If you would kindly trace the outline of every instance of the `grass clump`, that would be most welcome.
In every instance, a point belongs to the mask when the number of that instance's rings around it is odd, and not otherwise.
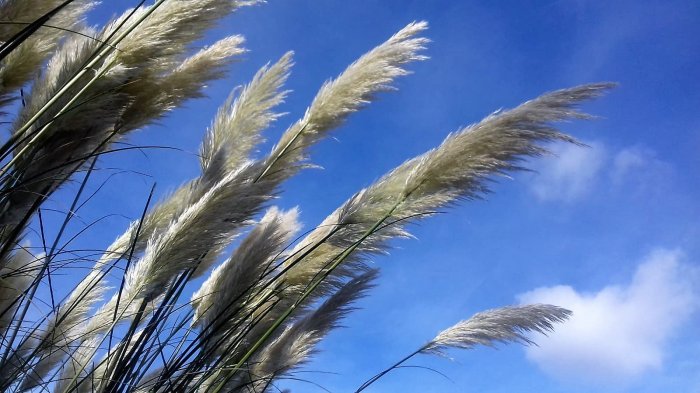
[[[279,107],[288,95],[284,87],[293,65],[292,52],[260,69],[253,79],[220,107],[200,147],[200,173],[159,202],[148,201],[142,215],[96,258],[93,266],[63,300],[54,298],[52,277],[63,249],[61,239],[100,155],[115,150],[115,143],[166,115],[187,100],[202,96],[204,85],[225,75],[231,62],[245,51],[243,36],[229,36],[194,53],[189,50],[220,18],[259,1],[223,0],[160,0],[128,10],[102,28],[86,28],[83,17],[95,4],[86,0],[5,0],[0,3],[0,20],[18,22],[1,25],[0,105],[17,111],[10,135],[0,149],[1,180],[0,185],[0,335],[0,387],[3,391],[106,392],[272,392],[275,381],[304,364],[315,352],[316,346],[353,308],[352,304],[372,287],[379,272],[365,263],[371,256],[389,250],[392,239],[409,236],[404,226],[460,201],[483,197],[491,177],[518,170],[522,159],[546,153],[545,144],[552,141],[577,142],[552,126],[553,122],[587,117],[574,109],[578,103],[601,95],[610,84],[592,84],[548,93],[510,110],[498,112],[447,137],[441,145],[404,163],[354,195],[311,231],[300,235],[297,209],[283,211],[271,205],[285,181],[311,164],[308,150],[405,75],[408,63],[424,60],[426,22],[413,22],[351,64],[343,73],[323,84],[305,113],[284,132],[270,152],[256,159],[251,153],[262,141],[261,134],[280,116]],[[568,311],[546,304],[488,310],[446,330],[412,354],[438,354],[449,348],[468,348],[500,342],[531,343],[528,332],[544,333],[569,316]],[[83,180],[55,240],[38,253],[21,242],[34,225],[41,225],[41,205],[80,171]],[[48,283],[52,309],[38,318],[29,310]],[[19,91],[31,85],[21,105],[12,105]],[[358,387],[363,390],[405,359]],[[116,271],[124,271],[117,283],[107,279]],[[201,286],[193,289],[193,280],[207,275]],[[229,247],[238,236],[243,238],[232,252]]]

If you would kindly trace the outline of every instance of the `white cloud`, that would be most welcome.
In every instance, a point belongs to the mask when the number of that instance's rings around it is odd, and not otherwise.
[[[589,148],[584,148],[570,144],[557,144],[552,146],[551,150],[557,157],[543,160],[535,168],[538,174],[531,183],[531,190],[536,197],[543,201],[557,201],[572,202],[588,194],[592,190],[597,175],[601,169],[606,159],[605,147],[600,143],[596,142],[588,142]]]
[[[638,267],[629,285],[610,285],[595,293],[582,293],[569,286],[560,286],[539,288],[519,296],[521,303],[546,303],[558,305],[572,310],[574,314],[570,320],[556,328],[549,338],[537,340],[539,345],[527,348],[527,357],[547,373],[558,378],[602,385],[627,383],[644,374],[661,368],[665,357],[664,346],[700,303],[698,269],[680,262],[681,252],[660,249],[651,253]]]

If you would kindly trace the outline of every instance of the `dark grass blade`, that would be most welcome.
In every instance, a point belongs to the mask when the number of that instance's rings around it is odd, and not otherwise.
[[[7,363],[13,355],[12,351],[13,345],[25,320],[28,311],[33,299],[54,255],[53,255],[68,224],[74,215],[74,210],[78,203],[93,170],[96,160],[93,160],[91,165],[86,173],[84,178],[78,191],[73,199],[71,206],[56,236],[49,252],[45,257],[45,261],[31,286],[22,300],[23,304],[21,311],[17,309],[13,317],[13,321],[16,327],[10,336],[9,341],[5,336],[4,341],[7,346],[0,361],[0,367],[12,367],[7,365]],[[20,343],[18,347],[22,347],[23,345],[31,336],[31,335],[25,337]],[[32,353],[35,353],[41,346],[37,345]],[[4,385],[9,381],[0,381]],[[25,367],[28,365],[22,358]],[[34,356],[30,356],[26,359],[32,359]],[[19,372],[23,371],[20,367]],[[2,386],[4,389],[8,386]]]

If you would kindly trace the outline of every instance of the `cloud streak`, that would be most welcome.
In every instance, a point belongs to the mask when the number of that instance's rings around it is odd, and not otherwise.
[[[597,385],[616,385],[629,383],[646,373],[660,369],[667,354],[665,349],[668,342],[700,304],[699,270],[681,262],[682,254],[678,251],[657,248],[638,267],[631,281],[626,285],[610,285],[594,293],[581,292],[569,286],[542,287],[518,296],[522,303],[549,303],[570,309],[574,313],[570,321],[558,327],[548,340],[538,340],[539,346],[527,348],[527,357],[545,372],[557,378]]]

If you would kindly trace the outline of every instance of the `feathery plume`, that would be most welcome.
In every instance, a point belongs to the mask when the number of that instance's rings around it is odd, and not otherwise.
[[[209,190],[197,201],[183,212],[162,235],[151,238],[144,252],[144,256],[126,274],[126,292],[135,294],[135,298],[139,297],[151,298],[180,272],[188,268],[196,267],[202,256],[212,249],[222,244],[227,244],[231,234],[249,219],[247,213],[231,212],[226,211],[232,201],[241,201],[242,205],[250,197],[242,193],[232,180],[237,178],[238,170],[226,176]],[[260,203],[258,197],[253,197],[255,204],[245,211],[257,210]]]
[[[259,223],[251,231],[231,256],[214,270],[209,277],[192,296],[192,304],[195,311],[193,324],[208,327],[213,319],[234,322],[229,314],[240,313],[238,305],[245,302],[244,295],[254,289],[260,282],[262,277],[274,267],[275,259],[281,256],[284,248],[292,241],[300,226],[297,220],[298,210],[294,209],[283,212],[272,206],[266,213]]]
[[[184,52],[190,44],[203,37],[204,33],[215,26],[216,22],[223,17],[233,13],[242,7],[256,4],[260,1],[224,0],[179,0],[162,2],[154,11],[146,7],[141,7],[132,15],[133,10],[127,11],[105,28],[105,36],[108,36],[118,29],[128,30],[148,12],[152,12],[132,31],[119,44],[119,51],[113,52],[117,62],[128,67],[146,67],[156,73],[171,70],[179,61],[179,56]]]
[[[27,250],[27,246],[19,248],[17,251],[8,256],[8,260],[0,270],[0,334],[3,334],[11,324],[14,312],[23,294],[35,280],[44,262],[44,255],[34,256]]]
[[[255,354],[244,371],[237,373],[233,376],[228,376],[227,381],[215,373],[206,378],[206,386],[215,385],[223,382],[225,391],[248,392],[265,392],[273,380],[287,374],[293,369],[302,365],[317,352],[316,345],[332,330],[338,328],[341,320],[353,310],[352,303],[365,296],[366,292],[371,288],[378,274],[378,270],[369,270],[349,281],[314,310],[309,310],[293,322],[288,323],[286,327]],[[240,351],[232,351],[222,354],[225,358],[224,364],[235,363]]]
[[[105,265],[111,260],[118,257],[133,245],[135,255],[143,252],[149,239],[164,229],[188,207],[194,203],[228,171],[236,170],[245,160],[253,146],[261,140],[260,133],[280,116],[272,110],[283,101],[288,92],[280,90],[288,77],[292,62],[292,52],[285,54],[275,65],[263,67],[232,103],[230,99],[219,110],[202,146],[202,176],[178,188],[171,196],[158,204],[148,213],[142,223],[138,239],[134,239],[139,222],[133,222],[125,233],[113,242],[97,265]],[[207,65],[202,63],[204,56],[195,56],[179,69],[183,75],[194,69]],[[216,252],[208,253],[208,260],[202,262],[200,271],[206,271],[206,267],[211,266],[211,256],[219,256]],[[216,161],[217,157],[227,164]]]
[[[503,343],[514,342],[528,345],[535,343],[526,335],[531,332],[545,334],[553,330],[553,324],[564,322],[571,315],[571,311],[553,305],[536,304],[523,306],[497,308],[478,313],[467,320],[462,321],[441,332],[434,338],[423,346],[363,383],[354,393],[360,393],[378,380],[416,355],[421,354],[430,354],[442,356],[446,356],[445,351],[450,348],[469,349],[477,345],[493,346],[497,343]]]
[[[478,313],[467,320],[462,321],[441,332],[421,349],[420,353],[443,355],[446,349],[451,348],[470,349],[477,345],[492,346],[497,343],[513,342],[525,344],[533,344],[533,341],[525,334],[531,332],[545,334],[553,330],[554,323],[562,323],[571,315],[571,311],[552,305],[537,304],[523,306],[498,308]]]
[[[6,23],[0,24],[0,42],[6,42],[25,27],[22,23],[28,23],[33,22],[48,13],[60,6],[66,0],[5,0],[0,3],[0,13],[3,21],[17,23]],[[66,22],[80,17],[83,12],[82,8],[91,3],[85,1],[75,0],[60,12],[51,19],[52,24],[66,28],[69,28],[70,24],[64,26],[60,21]],[[68,15],[72,12],[78,11],[78,15]]]
[[[271,110],[283,102],[288,92],[280,90],[289,76],[289,70],[292,65],[292,52],[287,52],[278,62],[271,66],[267,65],[258,71],[251,82],[243,88],[237,98],[232,94],[223,106],[218,111],[201,147],[201,158],[202,172],[207,173],[212,161],[217,154],[224,153],[226,170],[235,170],[247,159],[253,147],[262,142],[261,133],[266,128],[281,115]]]
[[[310,297],[309,302],[326,293],[343,281],[343,277],[363,268],[363,254],[385,252],[388,248],[387,242],[392,238],[409,236],[403,229],[406,223],[432,213],[437,209],[454,203],[460,199],[477,199],[488,191],[486,183],[489,177],[520,169],[517,164],[526,157],[544,154],[547,150],[541,145],[547,142],[559,140],[575,143],[573,139],[557,131],[549,123],[573,118],[586,118],[587,116],[575,110],[575,105],[582,101],[596,97],[612,86],[611,84],[592,84],[551,92],[511,110],[494,113],[478,123],[467,127],[447,137],[440,146],[406,162],[388,173],[372,185],[356,194],[332,214],[315,230],[295,247],[293,254],[304,255],[303,260],[291,258],[286,265],[296,264],[283,279],[299,293],[321,272],[333,272]],[[307,249],[312,250],[306,255],[302,252]]]
[[[252,388],[248,385],[248,392],[263,391],[255,388],[268,385],[271,380],[288,373],[293,369],[303,364],[317,351],[316,346],[330,331],[338,327],[341,320],[354,309],[350,305],[362,297],[372,287],[379,271],[372,269],[352,279],[345,284],[314,311],[308,313],[290,325],[275,339],[258,352],[250,363],[250,373],[255,381]]]
[[[422,21],[409,24],[391,37],[386,42],[367,53],[354,62],[336,79],[326,82],[321,88],[303,117],[288,129],[282,136],[263,165],[264,169],[260,177],[279,179],[289,177],[299,169],[299,165],[306,159],[307,147],[325,137],[329,131],[341,125],[347,117],[372,101],[377,92],[392,89],[391,83],[398,77],[409,74],[402,66],[410,62],[423,60],[427,58],[419,53],[429,41],[425,38],[415,36],[427,29],[427,23]]]
[[[70,30],[80,29],[85,14],[94,6],[94,2],[86,0],[75,0],[52,17],[49,22],[50,26],[45,26],[36,31],[4,59],[0,64],[0,106],[10,101],[10,94],[23,86],[35,76],[46,59],[56,48],[61,38]],[[9,0],[0,3],[0,18],[4,22],[15,22],[16,24],[0,24],[0,42],[6,42],[25,27],[29,23],[33,22],[61,5],[64,0]]]
[[[124,291],[121,295],[122,300],[117,315],[126,315],[121,310],[129,307],[140,299],[154,300],[178,274],[189,268],[195,268],[201,259],[209,250],[228,243],[231,233],[248,220],[248,210],[256,211],[262,202],[254,197],[252,203],[245,203],[252,198],[241,194],[239,188],[231,186],[231,181],[236,178],[238,172],[233,172],[217,183],[195,203],[189,207],[161,234],[150,239],[142,257],[126,271]],[[110,326],[112,312],[117,304],[118,297],[116,293],[88,323],[89,331],[101,332],[100,326]],[[230,205],[225,202],[234,200],[244,205],[245,216],[233,215],[225,209]]]
[[[271,208],[226,261],[215,269],[209,277],[192,297],[192,304],[195,311],[192,325],[200,327],[203,351],[213,357],[222,353],[221,348],[225,348],[227,344],[245,331],[248,324],[264,313],[265,308],[261,306],[257,300],[256,295],[271,279],[264,277],[273,271],[278,259],[284,258],[284,251],[300,228],[297,218],[298,212],[296,208],[283,213],[276,208]]]
[[[121,127],[128,130],[138,129],[161,117],[169,111],[181,105],[187,99],[203,97],[203,91],[209,81],[220,79],[226,75],[226,67],[232,63],[237,57],[245,52],[242,46],[245,41],[243,37],[237,35],[228,37],[200,50],[200,51],[184,60],[173,69],[162,74],[153,74],[143,78],[136,83],[124,86],[124,90],[134,97],[128,108],[124,112]]]

